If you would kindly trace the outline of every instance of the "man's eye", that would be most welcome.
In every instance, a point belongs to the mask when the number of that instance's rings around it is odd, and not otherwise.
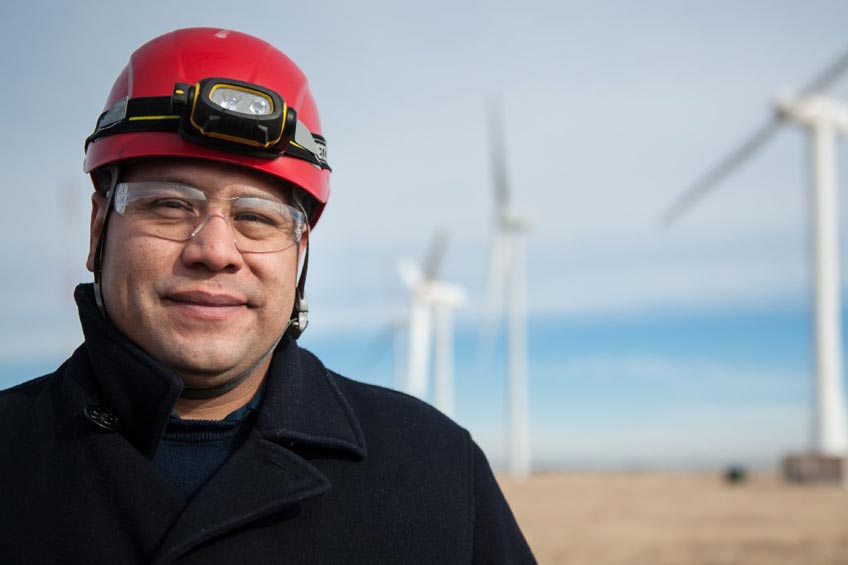
[[[234,221],[240,222],[261,224],[275,227],[280,225],[280,221],[268,215],[254,212],[241,212],[234,216]]]
[[[189,201],[170,198],[168,199],[159,199],[151,202],[151,208],[165,209],[193,211],[194,207]]]
[[[178,198],[169,197],[167,198],[152,198],[139,201],[132,206],[130,211],[154,218],[169,219],[175,219],[182,218],[196,214],[196,207],[191,201]]]

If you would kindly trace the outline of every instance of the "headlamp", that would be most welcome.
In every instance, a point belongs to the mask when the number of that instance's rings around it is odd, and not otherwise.
[[[252,115],[269,115],[273,109],[273,102],[268,95],[240,88],[233,85],[216,85],[212,90],[210,94],[211,101],[225,109],[233,111],[238,113]]]
[[[176,83],[170,96],[122,99],[100,116],[95,131],[86,141],[86,145],[102,137],[120,133],[138,131],[177,131],[184,138],[194,143],[211,146],[223,150],[263,158],[273,159],[285,155],[306,160],[319,168],[330,169],[326,159],[326,143],[321,135],[313,134],[297,118],[297,113],[276,92],[258,85],[226,78],[205,78],[194,84]]]
[[[204,141],[197,136],[224,142],[256,148],[278,154],[283,152],[293,138],[298,124],[295,110],[287,106],[278,94],[260,86],[238,81],[219,78],[206,78],[193,85],[179,83],[175,85],[171,100],[172,111],[181,116],[180,134],[194,141]]]

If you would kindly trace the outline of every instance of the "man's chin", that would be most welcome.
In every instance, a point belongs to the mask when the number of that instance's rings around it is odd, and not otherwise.
[[[185,387],[197,389],[213,388],[224,384],[238,377],[251,367],[242,368],[228,367],[206,364],[208,365],[185,365],[178,367],[171,367],[182,381]]]
[[[247,332],[236,333],[232,331],[226,331],[218,335],[208,332],[196,334],[192,332],[171,332],[167,341],[159,340],[147,352],[174,371],[191,387],[209,387],[226,382],[248,370],[266,354],[267,350],[257,350],[258,343],[253,343],[253,347],[244,347],[243,339]],[[274,344],[266,344],[269,349]]]
[[[171,351],[155,356],[185,379],[206,381],[215,380],[229,380],[226,376],[230,374],[235,376],[245,369],[240,369],[240,365],[244,364],[246,353],[232,352],[223,347],[215,347],[213,342],[207,342],[203,348],[182,348],[178,351]]]

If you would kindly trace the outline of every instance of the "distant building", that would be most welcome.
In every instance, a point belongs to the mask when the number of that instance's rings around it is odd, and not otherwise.
[[[783,459],[782,472],[785,480],[789,482],[802,483],[839,483],[843,481],[843,474],[845,466],[845,458],[836,456],[808,453],[810,454],[790,454]]]

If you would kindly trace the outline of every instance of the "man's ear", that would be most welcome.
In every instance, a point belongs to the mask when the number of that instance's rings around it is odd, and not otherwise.
[[[92,205],[90,227],[89,251],[86,263],[86,267],[90,272],[94,272],[94,259],[97,252],[97,247],[105,222],[107,200],[100,192],[95,192],[91,197]]]

